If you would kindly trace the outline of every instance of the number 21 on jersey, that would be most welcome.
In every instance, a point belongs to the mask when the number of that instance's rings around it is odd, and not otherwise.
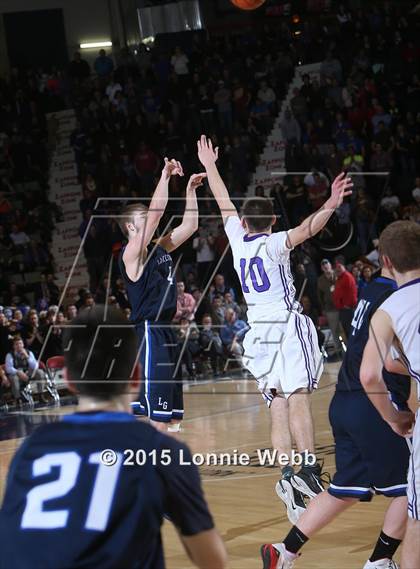
[[[26,503],[21,522],[22,529],[57,529],[66,527],[70,513],[70,509],[47,509],[43,506],[49,501],[63,497],[70,493],[76,485],[83,459],[75,452],[48,453],[33,462],[32,473],[35,478],[51,473],[53,468],[58,468],[58,479],[40,484],[32,488],[27,495]],[[112,466],[107,466],[101,462],[102,452],[92,453],[88,458],[88,464],[96,466],[96,473],[84,524],[84,528],[88,530],[105,531],[109,517],[122,462],[122,456],[117,453],[117,462]]]
[[[269,290],[271,284],[264,267],[263,260],[261,257],[256,256],[249,259],[241,258],[240,260],[241,280],[242,288],[244,293],[249,293],[250,291],[248,284],[251,284],[255,291],[260,293]],[[250,279],[252,283],[248,283]]]

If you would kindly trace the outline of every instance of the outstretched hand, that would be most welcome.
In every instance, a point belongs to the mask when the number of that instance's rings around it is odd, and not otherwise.
[[[340,207],[343,202],[345,197],[350,196],[352,192],[353,183],[350,177],[343,172],[336,177],[332,185],[331,190],[331,195],[329,201],[329,206],[333,209]]]
[[[193,174],[190,178],[187,187],[187,192],[190,191],[194,191],[199,187],[203,185],[203,180],[207,177],[207,173],[201,173],[197,174]]]
[[[175,160],[176,159],[169,160],[166,156],[164,159],[164,166],[162,171],[162,175],[169,179],[172,176],[177,175],[182,176],[184,175],[182,166],[180,162]]]
[[[211,139],[206,137],[205,135],[202,135],[200,139],[197,142],[198,153],[198,157],[203,166],[206,167],[216,162],[218,158],[218,146],[214,150]]]

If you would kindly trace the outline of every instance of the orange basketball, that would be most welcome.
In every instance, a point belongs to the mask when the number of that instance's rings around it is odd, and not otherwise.
[[[258,8],[263,4],[264,4],[265,0],[231,0],[232,5],[233,4],[240,9],[245,10],[254,10]]]

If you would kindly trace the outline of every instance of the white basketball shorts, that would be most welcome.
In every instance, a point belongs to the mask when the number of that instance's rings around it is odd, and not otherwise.
[[[412,450],[409,464],[408,475],[407,495],[408,501],[408,513],[409,517],[416,520],[420,520],[420,414],[417,410],[416,417],[416,421],[412,441]]]
[[[297,312],[283,311],[281,318],[277,317],[275,322],[255,322],[250,324],[251,328],[246,334],[243,344],[244,350],[243,363],[257,381],[258,388],[269,407],[273,398],[277,395],[287,398],[299,389],[306,389],[310,392],[317,387],[318,382],[323,370],[323,362],[321,353],[319,349],[316,329],[310,318]]]

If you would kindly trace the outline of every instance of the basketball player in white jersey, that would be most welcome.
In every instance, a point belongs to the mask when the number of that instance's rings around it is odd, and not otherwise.
[[[398,411],[393,405],[382,377],[381,371],[384,361],[390,372],[400,364],[392,359],[392,347],[396,348],[409,375],[418,381],[418,394],[420,391],[420,225],[409,221],[398,221],[389,225],[380,236],[379,252],[385,266],[393,275],[399,287],[397,291],[386,300],[376,312],[371,321],[370,336],[364,352],[361,370],[361,380],[370,399],[384,419],[394,431],[403,436],[409,436],[413,428],[414,417],[411,413]],[[408,521],[403,547],[401,569],[414,569],[420,567],[420,420],[417,412],[412,443],[412,451],[409,468],[407,493],[408,501]]]
[[[293,524],[306,507],[302,495],[312,498],[324,489],[320,480],[321,468],[314,459],[315,445],[309,395],[316,386],[322,371],[322,357],[318,346],[316,330],[311,320],[302,314],[300,305],[296,298],[290,266],[290,253],[292,249],[317,233],[324,227],[335,210],[351,192],[352,181],[343,174],[337,177],[332,186],[331,196],[320,210],[305,220],[297,227],[287,232],[272,233],[272,227],[276,221],[271,202],[264,198],[251,198],[245,204],[240,219],[216,166],[219,149],[213,149],[211,141],[202,136],[198,143],[198,156],[206,171],[211,190],[220,208],[226,231],[232,250],[235,268],[240,279],[248,310],[248,322],[251,327],[244,340],[244,364],[257,380],[258,388],[271,411],[271,441],[274,449],[290,458],[293,440],[303,459],[301,470],[296,474],[290,460],[282,470],[282,477],[276,485],[276,492],[286,505],[288,517]]]

